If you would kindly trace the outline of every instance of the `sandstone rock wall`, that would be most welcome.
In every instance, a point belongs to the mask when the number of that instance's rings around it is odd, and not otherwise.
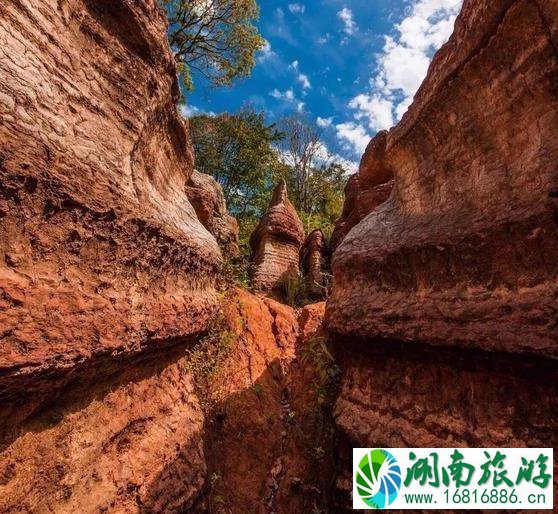
[[[22,410],[30,409],[68,376],[94,372],[128,355],[162,347],[202,331],[216,308],[213,277],[222,259],[216,242],[198,220],[183,188],[193,172],[191,146],[186,126],[175,110],[178,91],[174,65],[165,35],[166,20],[153,0],[31,2],[11,0],[0,5],[0,306],[0,398],[3,404],[25,392],[33,397]]]
[[[352,447],[390,448],[411,447],[535,447],[555,448],[558,441],[558,375],[554,361],[478,351],[432,348],[393,341],[360,341],[339,339],[338,363],[342,370],[341,388],[334,412],[340,445],[337,451],[340,466],[336,486],[336,512],[350,512],[352,484]],[[558,499],[556,488],[556,473],[558,468],[555,462],[554,502]]]
[[[334,409],[339,432],[341,472],[337,480],[337,512],[350,511],[351,447],[555,447],[557,443],[556,360],[558,352],[556,259],[558,255],[557,234],[557,171],[558,145],[554,135],[558,128],[558,2],[529,0],[465,0],[451,40],[436,54],[427,77],[402,121],[388,133],[380,133],[369,145],[357,176],[350,180],[344,214],[335,232],[340,243],[333,257],[334,288],[327,306],[326,321],[336,340],[342,372],[341,389]],[[391,183],[392,190],[381,202],[368,204],[361,193]]]
[[[328,310],[329,327],[336,332],[371,338],[380,337],[435,344],[557,356],[558,349],[556,260],[558,256],[557,232],[558,144],[555,134],[558,128],[558,74],[557,45],[558,3],[526,0],[466,0],[451,40],[437,54],[409,112],[389,134],[379,134],[367,151],[357,181],[373,185],[394,177],[393,193],[351,230],[333,257],[334,287]]]
[[[292,279],[297,280],[300,274],[299,261],[299,252],[304,239],[304,230],[302,224],[294,207],[289,200],[285,181],[281,180],[275,188],[268,210],[250,238],[250,244],[252,251],[252,274],[251,278],[253,289],[264,292],[280,292],[287,281]]]
[[[205,480],[202,440],[203,417],[188,374],[179,359],[212,320],[218,305],[214,283],[222,258],[215,239],[200,222],[184,191],[193,171],[193,158],[187,128],[174,107],[179,95],[174,64],[166,38],[166,19],[154,0],[7,0],[0,3],[0,512],[174,512],[191,504]]]

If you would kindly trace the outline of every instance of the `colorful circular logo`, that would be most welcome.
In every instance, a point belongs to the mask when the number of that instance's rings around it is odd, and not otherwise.
[[[401,484],[401,469],[394,456],[388,451],[381,449],[376,449],[369,452],[362,458],[356,471],[356,485],[359,496],[368,506],[377,509],[383,509],[389,506],[397,497]]]

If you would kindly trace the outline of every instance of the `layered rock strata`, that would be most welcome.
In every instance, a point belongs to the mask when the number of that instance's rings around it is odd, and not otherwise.
[[[523,0],[466,0],[451,39],[435,56],[427,77],[404,119],[387,134],[381,132],[368,148],[357,181],[371,185],[383,182],[393,174],[394,186],[389,199],[377,207],[349,232],[333,257],[334,287],[328,310],[329,327],[335,332],[371,338],[381,337],[501,351],[557,356],[558,327],[555,322],[558,289],[555,262],[558,256],[557,234],[558,180],[555,163],[558,157],[558,143],[554,135],[558,129],[557,48],[558,3]]]
[[[276,187],[266,213],[250,238],[252,270],[251,282],[255,290],[265,292],[281,292],[289,281],[297,281],[300,275],[299,258],[299,252],[304,239],[304,230],[302,224],[294,207],[288,198],[286,182],[282,179]]]
[[[555,448],[558,443],[558,374],[554,361],[507,354],[495,354],[477,350],[459,350],[389,341],[375,341],[338,338],[338,365],[342,368],[341,387],[334,413],[340,443],[337,454],[340,465],[336,485],[335,512],[352,512],[352,447],[390,448],[415,447],[489,447],[509,447]],[[555,477],[554,502],[558,499]],[[558,470],[555,462],[554,477]]]
[[[350,511],[351,447],[553,447],[557,444],[556,359],[558,351],[556,259],[558,255],[557,234],[557,160],[558,96],[558,3],[521,0],[465,0],[451,40],[436,54],[427,77],[405,117],[388,134],[382,133],[369,145],[357,177],[351,179],[343,223],[356,208],[368,209],[360,195],[361,183],[376,187],[392,176],[393,192],[349,230],[333,256],[334,289],[327,306],[327,322],[336,339],[343,376],[334,414],[340,437],[340,460],[343,470],[337,479],[337,512]]]
[[[305,283],[305,293],[311,299],[321,299],[326,297],[329,282],[328,267],[328,252],[327,241],[322,231],[318,229],[310,233],[307,237],[300,251],[300,256],[301,268]]]
[[[171,512],[188,505],[204,480],[201,431],[203,419],[189,378],[177,359],[207,328],[218,306],[214,284],[222,259],[216,240],[201,224],[183,188],[193,174],[193,158],[187,127],[175,108],[179,94],[173,58],[166,39],[166,18],[154,0],[76,0],[55,2],[7,0],[0,7],[0,511],[55,512]]]

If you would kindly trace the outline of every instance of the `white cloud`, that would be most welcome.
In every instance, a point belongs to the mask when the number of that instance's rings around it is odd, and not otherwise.
[[[332,126],[333,122],[333,117],[326,118],[322,118],[318,116],[316,120],[316,123],[318,127],[323,128],[327,128]]]
[[[338,154],[334,154],[331,158],[332,162],[339,164],[347,171],[348,175],[354,174],[358,172],[359,164],[358,162],[347,159],[343,157]]]
[[[212,111],[206,111],[195,106],[188,104],[182,104],[179,109],[182,116],[186,118],[190,118],[190,117],[199,115],[206,114],[210,116],[215,116],[215,113]]]
[[[331,35],[330,33],[326,33],[325,35],[318,38],[316,42],[317,42],[317,44],[321,45],[325,44],[331,40]]]
[[[319,142],[315,153],[313,157],[313,165],[320,166],[327,166],[331,164],[339,164],[346,170],[348,175],[354,174],[358,171],[359,163],[355,161],[346,158],[329,150],[325,143]],[[289,166],[293,166],[292,156],[287,152],[279,148],[275,148],[281,161]]]
[[[387,129],[391,128],[394,122],[392,111],[393,106],[390,100],[373,95],[361,94],[351,100],[349,107],[357,111],[355,115],[356,119],[361,119],[366,118],[370,120],[374,120],[374,127],[378,130]]]
[[[305,89],[311,89],[311,84],[309,80],[308,76],[300,71],[299,61],[295,59],[289,66],[289,68],[297,73],[297,78],[298,82],[300,82],[304,90]]]
[[[338,164],[344,167],[348,174],[355,174],[358,170],[358,163],[354,161],[347,159],[336,153],[331,152],[328,148],[324,143],[320,143],[320,146],[319,146],[315,156],[316,164],[326,166],[330,164]]]
[[[363,154],[367,146],[371,139],[371,137],[363,126],[357,123],[347,122],[335,126],[337,132],[337,136],[340,140],[345,141],[348,146],[348,148],[354,151],[358,154]]]
[[[354,19],[352,10],[346,7],[337,12],[338,18],[343,22],[344,26],[343,31],[349,36],[354,34],[358,29],[357,25]]]
[[[292,4],[288,4],[288,8],[292,14],[304,14],[306,9],[305,5],[298,3],[290,3]]]
[[[276,56],[276,53],[272,50],[271,45],[267,40],[264,43],[264,45],[260,51],[260,54],[258,58],[258,61],[262,62],[270,59],[275,56]]]
[[[289,89],[283,92],[282,92],[278,89],[276,88],[269,92],[269,95],[276,99],[283,99],[289,101],[293,101],[295,98],[294,93],[292,89]]]
[[[311,84],[308,78],[308,76],[302,73],[301,73],[297,76],[297,80],[302,84],[303,89],[309,89],[311,88]]]
[[[401,118],[411,103],[414,95],[424,79],[434,53],[451,35],[455,19],[461,8],[462,0],[413,0],[407,15],[395,28],[395,35],[386,37],[384,47],[377,60],[378,68],[370,82],[371,88],[369,92],[357,96],[348,105],[356,111],[355,116],[358,120],[367,120],[370,129],[374,131],[389,128]]]

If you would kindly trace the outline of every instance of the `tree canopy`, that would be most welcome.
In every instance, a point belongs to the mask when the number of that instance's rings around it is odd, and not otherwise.
[[[297,209],[306,229],[307,233],[316,228],[320,228],[329,236],[337,219],[341,214],[347,170],[340,164],[333,160],[321,139],[322,135],[320,130],[303,114],[298,113],[282,118],[277,124],[282,136],[277,145],[281,158],[285,165],[287,172],[285,177],[289,186],[291,200]]]
[[[201,115],[190,118],[190,129],[196,157],[196,166],[199,171],[212,175],[221,184],[229,211],[239,220],[241,244],[247,244],[250,233],[267,207],[274,182],[281,173],[282,165],[273,146],[281,136],[274,125],[266,124],[264,115],[248,107],[235,114],[223,114],[216,116]]]
[[[281,176],[286,179],[289,189],[289,196],[298,211],[307,233],[320,227],[328,237],[332,232],[335,222],[341,214],[347,171],[339,164],[330,159],[316,129],[301,117],[291,117],[280,120],[277,125],[265,123],[265,115],[250,108],[245,108],[236,114],[222,114],[218,116],[201,115],[190,118],[190,127],[196,158],[196,166],[198,170],[211,175],[222,185],[229,210],[238,219],[240,227],[240,241],[246,252],[248,237],[267,209],[273,187]]]
[[[259,8],[255,0],[160,0],[166,10],[169,21],[169,39],[185,88],[190,91],[193,87],[192,70],[196,71],[206,78],[211,84],[217,86],[230,85],[235,78],[249,75],[255,64],[255,53],[263,47],[265,42],[259,33],[255,23],[259,16]]]

